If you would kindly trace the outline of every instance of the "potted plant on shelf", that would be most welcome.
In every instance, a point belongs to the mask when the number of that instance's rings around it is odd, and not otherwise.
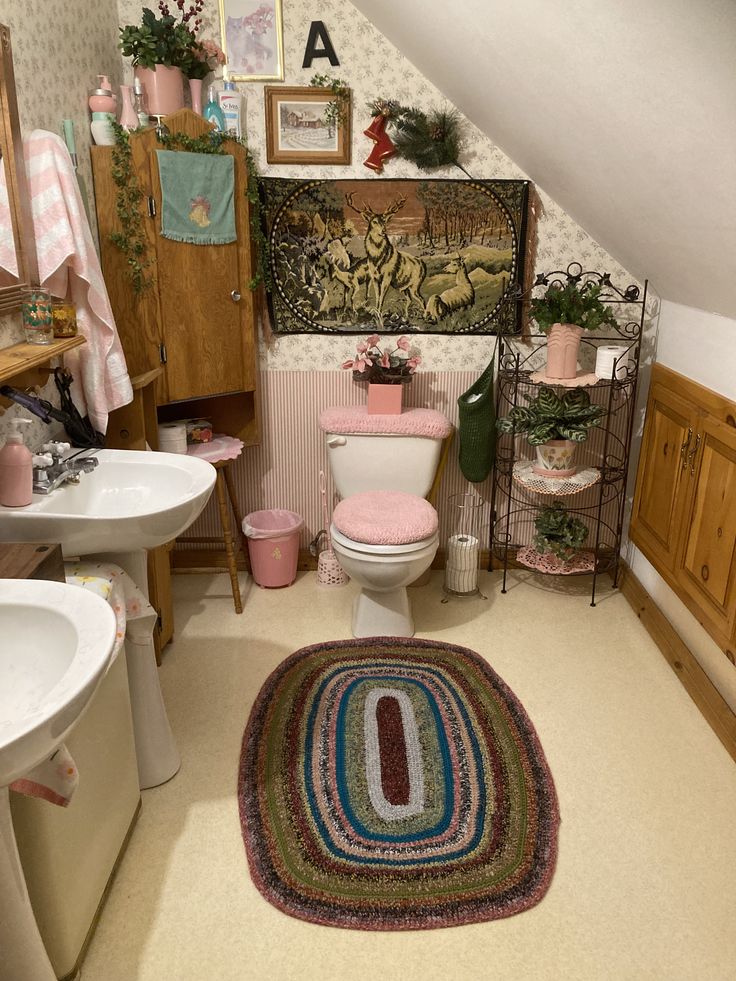
[[[355,358],[342,363],[342,369],[352,369],[355,381],[368,382],[368,414],[399,414],[402,410],[402,397],[403,385],[411,382],[414,373],[421,362],[416,349],[411,349],[409,339],[404,336],[398,338],[393,349],[379,347],[380,336],[374,334],[358,344]]]
[[[160,0],[158,6],[160,17],[147,7],[143,9],[141,24],[125,26],[120,29],[120,47],[124,56],[131,57],[136,76],[140,78],[145,90],[148,112],[154,115],[165,115],[184,107],[183,76],[200,81],[219,64],[224,64],[225,57],[218,45],[210,41],[201,41],[196,37],[201,23],[199,16],[206,0],[192,0],[186,8],[183,0],[176,0],[179,18],[172,15],[166,0]]]
[[[525,434],[530,445],[536,448],[537,461],[531,468],[536,475],[551,477],[568,477],[575,473],[574,456],[578,443],[586,441],[590,429],[596,426],[606,411],[603,406],[591,404],[589,393],[581,388],[568,389],[560,397],[550,386],[542,386],[536,396],[527,396],[528,406],[513,406],[508,415],[498,419],[496,423],[499,433]]]
[[[564,286],[554,283],[549,286],[544,296],[531,299],[530,307],[531,315],[541,331],[548,336],[546,378],[560,380],[575,379],[577,374],[577,359],[582,331],[596,331],[608,327],[616,329],[617,322],[612,309],[601,301],[602,285],[590,281],[580,284],[572,279]]]
[[[532,544],[519,550],[516,558],[524,565],[547,572],[568,573],[572,571],[589,571],[592,567],[592,554],[579,552],[588,537],[589,529],[583,521],[570,514],[562,501],[555,501],[551,504],[539,510],[535,518],[535,536]]]

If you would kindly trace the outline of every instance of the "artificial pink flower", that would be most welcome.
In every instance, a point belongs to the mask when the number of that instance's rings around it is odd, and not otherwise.
[[[367,338],[366,344],[367,342],[368,347],[372,347],[377,345],[379,341],[379,335],[375,334]]]
[[[384,351],[381,356],[378,363],[380,367],[387,369],[391,367],[390,359],[388,353]]]
[[[359,342],[357,346],[357,351],[360,355],[360,353],[365,353],[369,347],[369,343],[365,342]]]
[[[341,365],[342,369],[350,369],[354,367],[354,361],[352,360],[347,360]]]
[[[410,343],[408,338],[406,336],[402,336],[398,338],[396,343],[398,348],[405,351],[409,350]]]

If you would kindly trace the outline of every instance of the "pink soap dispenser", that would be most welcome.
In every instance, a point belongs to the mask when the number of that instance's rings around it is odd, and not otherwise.
[[[5,444],[0,451],[0,505],[7,507],[20,507],[29,505],[32,501],[33,475],[31,451],[24,445],[21,426],[30,425],[32,420],[21,418],[15,418],[10,421],[11,428]]]

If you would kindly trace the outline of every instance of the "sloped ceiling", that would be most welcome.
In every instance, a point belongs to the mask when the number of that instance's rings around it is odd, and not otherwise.
[[[736,318],[736,0],[437,0],[353,0],[358,9],[424,73],[448,98],[634,276],[649,279],[661,298]]]

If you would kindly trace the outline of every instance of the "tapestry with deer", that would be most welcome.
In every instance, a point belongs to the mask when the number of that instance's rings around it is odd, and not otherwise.
[[[271,280],[269,303],[273,331],[280,333],[346,333],[371,331],[476,334],[518,332],[521,328],[519,295],[523,287],[529,182],[510,180],[300,180],[267,178],[263,179]]]

